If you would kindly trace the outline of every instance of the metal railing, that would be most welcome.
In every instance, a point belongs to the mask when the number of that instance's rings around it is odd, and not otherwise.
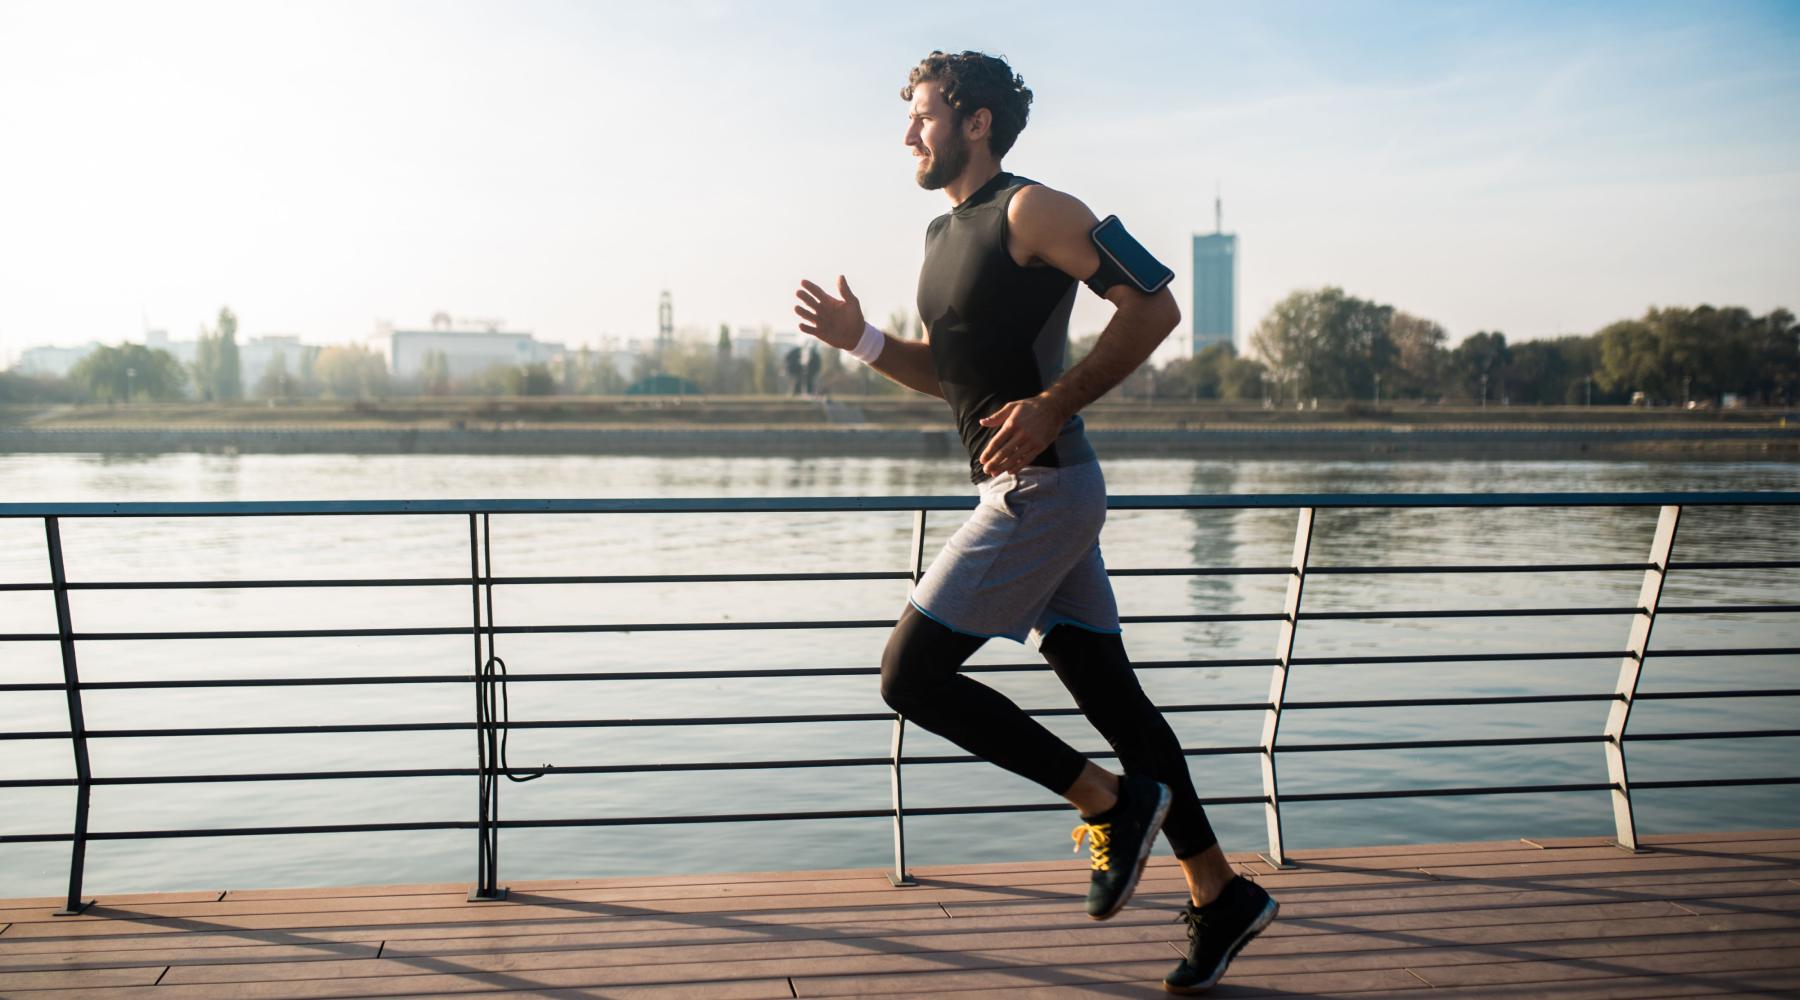
[[[74,787],[75,807],[69,832],[0,835],[0,844],[71,843],[66,915],[81,912],[85,847],[94,841],[320,833],[468,830],[477,834],[477,876],[470,900],[503,899],[497,866],[500,829],[886,818],[893,827],[893,883],[910,885],[905,852],[905,818],[1062,809],[1062,802],[906,807],[904,766],[973,761],[967,755],[904,756],[905,720],[890,712],[504,721],[504,665],[494,653],[496,636],[510,634],[889,628],[892,619],[501,625],[492,614],[495,586],[917,580],[925,566],[927,517],[972,509],[972,497],[0,504],[0,517],[42,521],[50,582],[0,584],[0,592],[49,591],[55,603],[55,633],[0,633],[0,643],[56,643],[61,653],[62,682],[0,684],[0,692],[64,692],[69,722],[65,731],[0,732],[0,741],[67,740],[74,755],[74,778],[5,777],[0,788]],[[1138,671],[1204,667],[1269,668],[1272,680],[1266,702],[1165,705],[1165,713],[1261,711],[1261,739],[1254,745],[1183,748],[1187,756],[1256,755],[1261,763],[1261,795],[1205,798],[1206,805],[1263,804],[1267,823],[1267,861],[1285,867],[1282,803],[1411,797],[1606,791],[1611,796],[1618,844],[1639,849],[1631,797],[1633,789],[1796,784],[1800,776],[1631,781],[1627,767],[1628,742],[1800,736],[1800,728],[1627,734],[1631,710],[1639,700],[1800,697],[1800,688],[1714,689],[1646,693],[1638,690],[1644,662],[1655,655],[1691,657],[1794,655],[1800,646],[1650,650],[1651,629],[1661,614],[1797,613],[1800,604],[1662,605],[1663,584],[1672,570],[1767,570],[1800,568],[1800,559],[1673,562],[1676,530],[1684,507],[1800,506],[1797,492],[1705,493],[1125,496],[1110,499],[1111,510],[1292,510],[1297,515],[1292,555],[1286,566],[1115,568],[1113,577],[1269,575],[1287,580],[1281,611],[1123,616],[1131,623],[1279,622],[1274,657],[1139,662]],[[505,729],[838,723],[892,721],[891,751],[887,757],[799,759],[558,766],[558,774],[609,774],[882,766],[890,772],[890,808],[500,820],[499,779],[532,777],[502,763]],[[60,524],[72,518],[223,518],[277,516],[374,516],[405,514],[465,518],[468,526],[470,571],[467,577],[219,580],[73,581],[67,578]],[[491,518],[519,514],[722,514],[910,511],[914,531],[906,568],[833,572],[495,576],[491,556]],[[1568,508],[1660,508],[1652,545],[1644,561],[1478,565],[1310,565],[1316,510],[1358,508]],[[96,786],[474,776],[478,797],[475,819],[157,830],[89,830],[90,793]],[[467,587],[472,601],[468,626],[87,632],[75,628],[68,599],[74,591]],[[469,635],[473,670],[467,674],[81,681],[77,653],[82,644],[148,640],[209,640]],[[469,684],[476,705],[472,720],[356,724],[89,729],[82,710],[85,691],[414,684]],[[90,741],[138,738],[425,731],[473,731],[477,766],[219,774],[94,775],[88,751]],[[1277,763],[1284,753],[1526,746],[1599,743],[1605,752],[1607,780],[1581,783],[1360,790],[1282,794]],[[1632,606],[1307,611],[1302,603],[1308,577],[1329,575],[1606,572],[1643,572],[1638,600]],[[1623,649],[1362,656],[1294,657],[1295,637],[1305,621],[1628,615],[1633,621]],[[1621,665],[1613,691],[1598,693],[1296,701],[1286,698],[1289,673],[1297,665],[1465,663],[1617,658]],[[1326,709],[1545,704],[1609,701],[1609,716],[1601,733],[1551,736],[1285,744],[1278,741],[1285,713]],[[876,675],[874,666],[560,672],[520,675],[512,682],[665,681]],[[967,666],[976,673],[1039,670],[1037,663]],[[1027,710],[1038,717],[1080,714],[1061,708]]]

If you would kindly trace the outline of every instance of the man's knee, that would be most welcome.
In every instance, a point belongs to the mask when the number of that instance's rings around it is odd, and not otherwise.
[[[909,603],[885,646],[881,664],[881,696],[887,705],[901,714],[913,715],[918,708],[931,702],[940,688],[955,676],[956,671],[971,652],[970,640],[920,613]]]
[[[910,709],[919,702],[922,680],[919,659],[920,643],[911,638],[912,630],[908,628],[908,618],[917,614],[909,605],[895,629],[890,635],[882,656],[880,692],[885,703],[899,713],[910,714]]]

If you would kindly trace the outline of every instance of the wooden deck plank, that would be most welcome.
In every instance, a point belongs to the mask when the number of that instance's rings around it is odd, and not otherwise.
[[[1800,994],[1800,974],[1760,971],[1730,976],[1735,989],[1716,980],[1689,980],[1679,976],[1619,977],[1552,984],[1538,983],[1493,985],[1347,993],[1320,993],[1313,997],[1365,1000],[1543,1000],[1552,996],[1556,1000],[1662,1000],[1666,998],[1703,997],[1707,1000],[1767,1000]],[[1228,981],[1207,995],[1230,998],[1269,995],[1255,991],[1241,990]]]
[[[218,899],[225,891],[217,889],[186,891],[126,894],[116,893],[97,895],[87,894],[86,898],[92,899],[97,903],[106,904],[122,900],[129,900],[135,903],[191,902]],[[48,897],[0,898],[0,913],[8,913],[15,910],[35,913],[45,910],[54,911],[60,909],[66,902],[66,896]]]
[[[752,978],[796,974],[828,975],[928,971],[1009,966],[1039,967],[1060,964],[1049,959],[1079,942],[1040,942],[1000,948],[958,948],[946,951],[890,948],[884,938],[839,942],[771,943],[734,950],[732,961],[719,960],[707,948],[704,962],[697,962],[695,949],[636,949],[635,953],[570,951],[404,958],[324,963],[262,963],[239,966],[208,966],[171,969],[165,984],[216,983],[256,983],[319,978],[357,979],[406,978],[451,970],[476,974],[563,972],[580,975],[582,985],[624,985],[646,981],[678,981],[740,975]],[[1103,953],[1118,961],[1167,960],[1174,955],[1166,941],[1107,943]]]
[[[1479,928],[1380,935],[1323,931],[1313,936],[1294,934],[1256,942],[1240,961],[1253,970],[1304,972],[1324,961],[1336,969],[1372,969],[1511,960],[1710,950],[1727,947],[1795,948],[1800,945],[1800,927],[1782,915],[1738,915],[1710,920],[1683,914],[1676,917]],[[752,940],[705,947],[710,962],[753,971],[770,961],[786,961],[789,974],[807,974],[823,960],[855,959],[878,966],[890,961],[938,960],[945,954],[964,956],[1040,954],[1047,948],[1104,948],[1104,954],[1124,958],[1144,945],[1170,944],[1172,937],[1163,926],[1105,926],[1052,931],[945,933],[922,936],[869,936],[831,940]],[[374,976],[439,970],[445,962],[469,971],[489,972],[568,968],[643,968],[691,963],[696,949],[685,943],[642,947],[515,949],[445,955],[382,952],[382,958],[320,962],[248,962],[174,968],[163,981],[169,984]],[[1702,932],[1736,931],[1730,936]]]
[[[1150,866],[1134,905],[1110,923],[1087,921],[1079,903],[1088,872],[1072,860],[933,867],[919,889],[895,890],[874,870],[522,881],[505,903],[470,904],[463,885],[109,895],[90,915],[53,919],[54,900],[0,900],[0,991],[9,996],[319,997],[481,993],[544,996],[790,996],[888,995],[981,994],[1003,990],[1042,996],[1159,995],[1157,981],[1176,959],[1183,929],[1169,920],[1186,895],[1179,869],[1164,858]],[[1800,831],[1680,835],[1633,855],[1593,837],[1546,845],[1524,841],[1295,852],[1302,867],[1257,876],[1283,903],[1282,918],[1242,954],[1216,995],[1554,997],[1701,996],[1800,988]]]
[[[1467,878],[1489,878],[1554,877],[1562,875],[1586,875],[1628,872],[1670,871],[1696,868],[1711,869],[1758,867],[1791,867],[1800,864],[1800,852],[1730,856],[1720,854],[1698,857],[1658,852],[1642,855],[1623,855],[1607,859],[1587,859],[1567,861],[1548,860],[1522,863],[1469,866],[1451,865],[1422,869],[1432,877],[1440,879]]]
[[[171,969],[163,985],[180,985],[182,996],[307,997],[358,995],[380,996],[443,992],[466,992],[503,986],[510,989],[702,983],[787,976],[797,963],[783,959],[760,959],[728,964],[703,961],[651,966],[591,966],[484,970],[446,959],[415,959],[389,966],[413,966],[402,974],[344,976],[333,978],[243,980],[226,978],[231,968]],[[1075,966],[1054,960],[1066,956],[1066,949],[1038,948],[988,952],[846,956],[807,960],[805,967],[815,977],[863,979],[875,975],[905,975],[946,972],[957,973],[1014,970],[1029,976],[1045,971],[1086,973],[1106,966]],[[1118,962],[1151,962],[1165,969],[1176,956],[1165,943],[1108,949]]]
[[[1404,873],[1370,866],[1377,862],[1362,861],[1350,867],[1313,867],[1258,876],[1271,888],[1287,889],[1346,884],[1366,875],[1378,884],[1485,877],[1521,877],[1676,866],[1685,864],[1672,855],[1649,863],[1610,847],[1580,849],[1580,853],[1529,848],[1499,853],[1431,854],[1411,859]],[[222,915],[382,911],[466,906],[466,887],[449,892],[406,893],[391,897],[361,895],[292,897],[214,893],[202,898],[132,900],[131,912],[141,917],[208,917]],[[576,887],[544,893],[515,886],[515,898],[546,896],[557,901],[628,905],[674,899],[758,899],[774,894],[822,896],[838,893],[890,891],[882,877],[859,875],[851,878],[787,880],[774,884],[736,882],[628,887],[623,889]],[[1033,870],[1026,878],[1007,881],[1005,877],[981,872],[938,883],[926,879],[927,888],[987,888],[1021,894],[1036,889],[1059,894],[1078,894],[1085,889],[1086,871],[1064,862],[1056,867]],[[44,908],[0,911],[20,924],[110,919],[102,911],[71,918],[57,918]],[[1792,864],[1800,873],[1800,850],[1780,854],[1760,854],[1747,858],[1708,853],[1706,857],[1734,867],[1762,858],[1776,864]],[[1171,865],[1146,878],[1145,890],[1178,889],[1182,882]],[[1448,867],[1429,867],[1441,861],[1456,862]],[[1800,841],[1777,842],[1800,849]],[[117,905],[99,904],[109,910]]]
[[[1687,983],[1665,977],[1625,979],[1559,985],[1553,995],[1559,1000],[1658,1000],[1693,997],[1709,1000],[1766,1000],[1797,995],[1792,988],[1800,979],[1780,976],[1761,976],[1756,979],[1765,985],[1750,992],[1719,993],[1713,986]],[[1421,981],[1400,990],[1313,990],[1301,995],[1278,990],[1244,988],[1228,980],[1206,995],[1219,998],[1303,996],[1311,1000],[1526,1000],[1545,1000],[1541,983],[1523,987],[1475,987],[1426,989]],[[1117,1000],[1122,997],[1166,996],[1153,980],[1138,984],[1118,984],[1015,988],[1005,993],[1009,1000]],[[869,1000],[917,996],[913,994],[863,994]],[[501,997],[524,996],[520,994],[497,994]]]
[[[788,979],[706,981],[702,983],[667,983],[587,988],[543,986],[518,981],[521,977],[498,976],[466,980],[453,975],[436,977],[418,984],[430,995],[477,994],[484,997],[499,995],[543,997],[561,996],[605,998],[609,1000],[787,1000],[793,996]],[[141,1000],[160,995],[192,1000],[260,1000],[376,996],[356,983],[341,985],[313,982],[301,989],[285,990],[283,984],[259,984],[251,989],[239,984],[185,986],[178,991],[157,988],[147,993],[141,988],[62,989],[17,992],[15,996],[53,1000]]]
[[[824,940],[879,936],[895,941],[1011,931],[1036,934],[1093,928],[1091,920],[1061,903],[1053,909],[979,917],[921,919],[813,925],[709,926],[664,925],[634,929],[599,921],[570,926],[553,933],[533,933],[531,928],[503,928],[517,933],[485,933],[386,941],[386,957],[466,954],[534,950],[620,948],[649,944],[715,947],[733,942]],[[1341,930],[1392,932],[1424,928],[1442,933],[1492,926],[1565,924],[1571,921],[1693,916],[1667,899],[1600,903],[1564,900],[1536,907],[1478,908],[1391,914],[1346,913],[1284,901],[1283,919],[1264,936],[1265,940]],[[373,957],[375,944],[318,940],[302,945],[246,945],[240,936],[193,934],[166,945],[131,937],[118,941],[79,941],[29,950],[0,946],[0,969],[13,969],[162,963],[250,961],[261,957],[290,960]],[[1141,900],[1102,928],[1132,927],[1173,940],[1179,929],[1170,927],[1167,910],[1157,911]],[[1718,913],[1750,907],[1719,907]]]
[[[1719,978],[1725,988],[1738,988],[1725,978],[1736,972],[1756,970],[1800,971],[1800,951],[1793,948],[1765,949],[1748,948],[1699,952],[1659,953],[1610,957],[1603,960],[1577,959],[1507,962],[1434,967],[1413,970],[1433,986],[1488,985],[1507,983],[1560,983],[1578,979],[1644,975],[1678,975],[1691,978]]]
[[[1444,883],[1414,888],[1404,893],[1384,892],[1372,898],[1344,899],[1327,894],[1287,891],[1281,895],[1289,917],[1329,915],[1344,912],[1430,912],[1481,906],[1494,907],[1603,901],[1614,897],[1643,898],[1643,893],[1596,893],[1562,886],[1546,889],[1495,887],[1469,883]],[[500,908],[516,917],[503,929],[482,918],[496,914],[492,904],[464,906],[474,926],[382,925],[344,931],[313,927],[306,932],[314,940],[352,940],[385,934],[398,939],[440,936],[478,936],[499,933],[527,934],[604,927],[626,930],[641,928],[673,930],[696,926],[696,922],[597,913],[581,919],[542,919],[541,915]],[[52,924],[44,931],[69,930],[68,934],[0,940],[0,954],[65,946],[73,948],[105,948],[122,933],[128,942],[151,947],[156,933],[206,930],[189,923],[124,924],[116,921],[86,924]],[[1033,913],[1059,914],[1072,912],[1065,899],[997,904],[952,904],[947,911],[961,920],[976,917],[1022,918]],[[1659,898],[1700,898],[1715,893],[1714,882],[1652,887]],[[944,915],[936,906],[909,904],[882,908],[882,917],[890,921],[907,916],[934,919]],[[1735,893],[1757,890],[1785,893],[1794,886],[1784,879],[1762,882],[1716,883],[1720,891]],[[277,940],[282,932],[247,930],[212,935],[214,943],[240,945],[249,940]],[[1172,908],[1179,905],[1179,897],[1141,893],[1137,907],[1160,905]],[[827,919],[856,920],[854,915],[796,913],[791,920]],[[103,929],[111,932],[84,946],[85,935]],[[890,891],[889,900],[905,899],[906,893]]]
[[[1101,982],[1141,984],[1141,991],[1106,995],[1166,995],[1156,985],[1175,963],[1172,952],[1168,959],[1153,962],[1072,968],[1000,968],[967,972],[944,972],[852,977],[793,977],[795,995],[801,998],[861,995],[930,995],[954,992],[1008,992],[1036,987]],[[1319,972],[1259,977],[1233,977],[1233,989],[1256,992],[1228,993],[1221,988],[1208,996],[1248,995],[1282,993],[1316,996],[1330,993],[1417,987],[1424,985],[1405,971],[1388,970],[1376,972]]]
[[[308,945],[240,945],[233,947],[195,946],[184,940],[178,946],[108,952],[57,951],[0,955],[0,972],[93,969],[142,965],[162,965],[267,961],[297,961],[356,958],[374,958],[381,949],[381,942],[324,942]]]
[[[0,972],[0,995],[21,991],[54,988],[74,988],[83,989],[113,986],[151,986],[167,971],[164,965],[91,970]]]
[[[1747,895],[1710,894],[1706,896],[1683,899],[1679,905],[1699,914],[1738,912],[1767,912],[1800,913],[1800,891]]]

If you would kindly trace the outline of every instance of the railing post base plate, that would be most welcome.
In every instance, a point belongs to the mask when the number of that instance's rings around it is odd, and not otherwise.
[[[95,901],[90,899],[79,903],[75,908],[71,909],[66,907],[53,912],[53,916],[61,917],[81,915],[94,905]]]
[[[1279,860],[1265,852],[1261,852],[1257,856],[1260,861],[1267,865],[1278,870],[1292,870],[1301,867],[1290,860]]]
[[[485,893],[477,886],[471,889],[467,897],[467,901],[472,903],[487,902],[501,902],[507,899],[509,892],[507,887],[498,887],[490,893]]]
[[[896,888],[918,887],[921,884],[909,874],[897,875],[893,872],[886,872],[885,876],[892,886]]]
[[[1653,853],[1652,849],[1642,846],[1633,847],[1620,842],[1616,841],[1611,845],[1627,853],[1634,854],[1644,854]]]

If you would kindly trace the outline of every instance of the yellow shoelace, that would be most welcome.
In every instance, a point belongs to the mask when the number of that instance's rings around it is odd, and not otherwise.
[[[1092,824],[1083,823],[1072,830],[1071,836],[1075,843],[1074,852],[1079,854],[1084,840],[1090,838],[1089,843],[1092,854],[1092,870],[1108,871],[1110,863],[1109,853],[1110,847],[1110,823]]]

